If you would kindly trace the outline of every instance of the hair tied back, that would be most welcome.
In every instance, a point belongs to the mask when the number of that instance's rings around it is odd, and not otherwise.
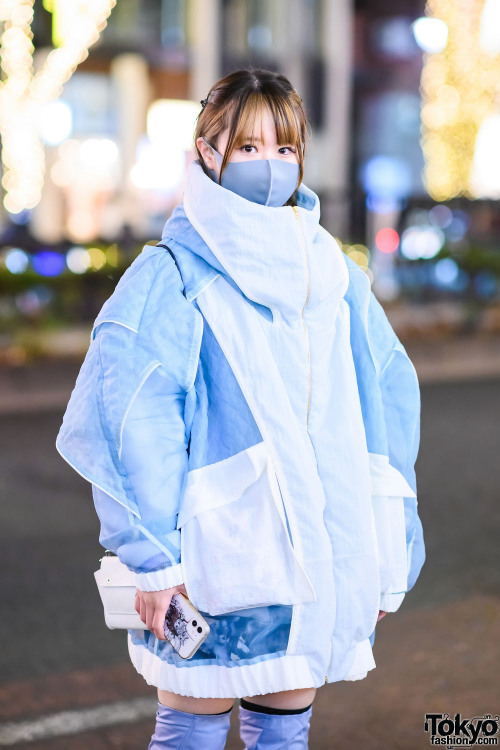
[[[203,111],[207,103],[208,99],[207,98],[200,100],[201,107],[202,105],[202,109]]]

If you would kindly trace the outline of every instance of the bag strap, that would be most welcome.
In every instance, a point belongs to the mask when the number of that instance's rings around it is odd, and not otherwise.
[[[170,248],[163,244],[159,243],[158,242],[157,247],[161,247],[167,250],[171,256],[176,266],[180,276],[183,284],[183,288],[182,291],[184,296],[186,297],[186,294],[181,272],[178,264],[174,254]]]

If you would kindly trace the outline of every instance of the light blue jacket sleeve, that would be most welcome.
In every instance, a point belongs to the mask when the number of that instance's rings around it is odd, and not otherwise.
[[[401,473],[412,490],[417,495],[415,469],[415,463],[418,455],[420,435],[420,390],[416,371],[404,348],[392,328],[382,307],[371,291],[368,307],[367,321],[370,346],[377,367],[379,386],[381,392],[389,458],[390,463]],[[414,586],[425,560],[425,550],[422,526],[418,513],[417,497],[404,497],[407,559],[407,592]],[[390,602],[404,592],[387,592],[382,597],[381,610],[387,605],[387,611],[395,611]]]
[[[100,543],[117,554],[124,564],[136,573],[136,584],[139,589],[149,591],[169,588],[183,582],[180,554],[180,530],[176,529],[178,504],[183,493],[187,472],[187,439],[184,415],[186,392],[180,389],[159,365],[149,375],[134,398],[123,423],[120,461],[131,484],[140,514],[140,518],[93,483],[92,490],[96,511],[101,521]]]

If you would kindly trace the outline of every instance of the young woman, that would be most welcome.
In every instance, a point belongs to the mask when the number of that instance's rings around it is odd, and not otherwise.
[[[157,726],[149,748],[224,748],[233,700],[240,698],[240,734],[247,748],[306,748],[312,704],[317,688],[330,681],[363,679],[375,665],[372,651],[376,622],[387,612],[395,612],[418,577],[425,558],[422,527],[418,516],[414,467],[419,444],[419,389],[415,370],[372,293],[367,275],[344,255],[332,236],[319,223],[319,199],[302,182],[307,126],[302,100],[284,76],[264,70],[241,70],[216,82],[203,102],[195,133],[198,158],[189,168],[183,200],[166,223],[160,245],[146,247],[126,271],[94,322],[90,346],[76,383],[56,443],[61,455],[90,482],[101,525],[100,542],[136,573],[136,609],[148,629],[129,631],[129,652],[136,670],[158,690]],[[173,593],[183,591],[212,627],[210,635],[191,659],[183,661],[164,638],[163,623]]]

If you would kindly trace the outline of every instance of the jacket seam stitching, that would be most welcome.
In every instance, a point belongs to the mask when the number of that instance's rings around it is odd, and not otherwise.
[[[142,374],[141,381],[133,394],[123,417],[120,429],[118,455],[119,460],[121,461],[123,438],[123,431],[129,412],[133,405],[139,393],[148,379],[157,368],[161,366],[161,362],[157,360],[149,363]]]
[[[100,370],[98,377],[99,384],[97,402],[101,426],[106,437],[113,462],[119,474],[126,480],[128,487],[132,493],[137,509],[137,519],[142,520],[136,496],[131,484],[129,475],[119,457],[116,448],[113,437],[110,433],[106,418],[105,412],[103,406],[103,395],[102,390],[104,381],[103,370],[103,361],[101,347],[103,338],[107,335],[105,331],[99,338],[99,348],[98,352],[99,358]]]
[[[193,312],[195,315],[195,320],[194,324],[187,369],[186,371],[185,390],[188,391],[193,387],[196,376],[198,359],[203,333],[203,319],[201,314],[193,307]]]
[[[158,253],[159,257],[157,265],[154,273],[153,278],[146,297],[141,314],[138,325],[138,333],[140,331],[145,310],[148,303],[149,298],[157,277],[161,262],[162,258],[162,254]]]

